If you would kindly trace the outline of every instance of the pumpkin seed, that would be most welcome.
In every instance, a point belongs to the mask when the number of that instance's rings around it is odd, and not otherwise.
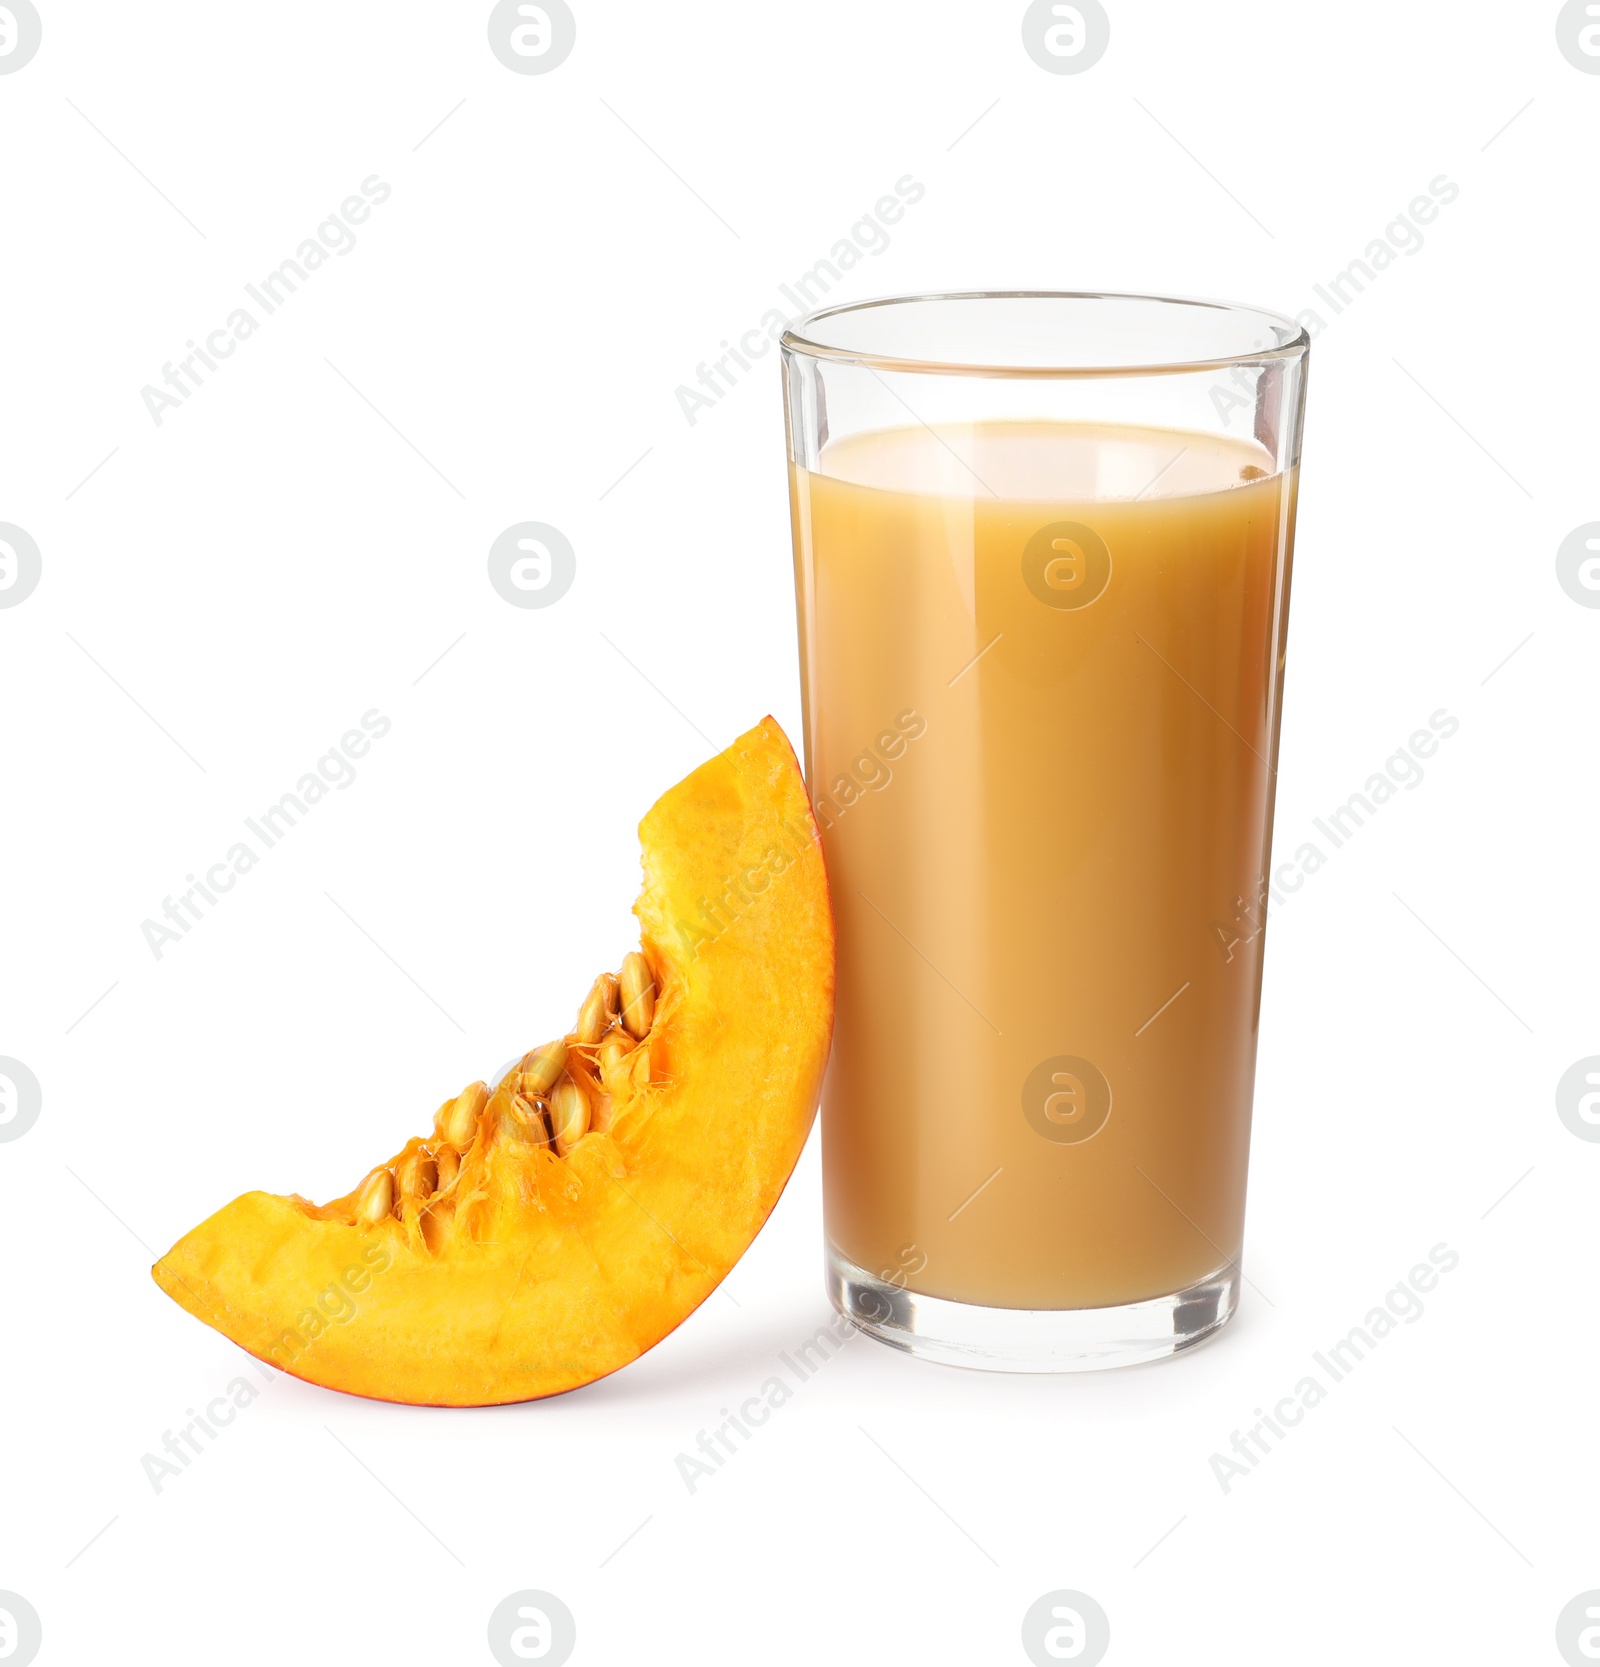
[[[469,1147],[476,1133],[478,1117],[488,1102],[491,1093],[483,1081],[477,1081],[462,1091],[442,1118],[438,1129],[442,1139],[460,1150]]]
[[[410,1153],[396,1166],[395,1181],[402,1198],[425,1200],[433,1194],[438,1184],[439,1166],[436,1159],[423,1147]]]
[[[602,1081],[609,1095],[617,1095],[624,1080],[624,1061],[632,1045],[632,1039],[623,1030],[612,1030],[601,1042],[597,1056],[598,1067]]]
[[[436,1157],[437,1177],[436,1192],[442,1192],[453,1185],[459,1173],[460,1163],[459,1155],[453,1147],[445,1146],[440,1149]]]
[[[615,1015],[617,995],[617,981],[613,975],[603,973],[594,982],[580,1009],[575,1028],[575,1039],[581,1045],[588,1046],[598,1042],[610,1025]]]
[[[564,1157],[590,1127],[590,1113],[588,1100],[581,1087],[568,1075],[555,1086],[550,1103],[551,1120],[556,1149]]]
[[[529,1098],[542,1098],[549,1094],[565,1067],[568,1049],[565,1039],[558,1039],[535,1050],[525,1057],[519,1085],[520,1093]]]
[[[357,1196],[356,1211],[358,1220],[369,1223],[377,1223],[391,1216],[393,1212],[393,1178],[387,1167],[374,1170],[364,1181]]]
[[[642,1040],[649,1032],[653,1021],[655,1005],[655,984],[647,961],[640,952],[634,951],[624,957],[619,977],[622,1023],[631,1035]]]
[[[551,1139],[549,1123],[543,1103],[519,1095],[513,1102],[512,1112],[520,1132],[534,1145],[548,1147]]]

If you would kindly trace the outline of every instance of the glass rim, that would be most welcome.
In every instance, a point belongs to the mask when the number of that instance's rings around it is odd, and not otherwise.
[[[1096,379],[1169,375],[1228,370],[1236,366],[1304,358],[1308,355],[1311,339],[1305,327],[1286,315],[1253,305],[1202,298],[1133,292],[1018,290],[907,293],[846,302],[808,312],[787,326],[779,340],[784,351],[833,362],[901,373],[1017,379]],[[817,338],[816,327],[825,320],[843,315],[920,303],[1035,300],[1132,302],[1156,306],[1190,307],[1261,320],[1292,335],[1275,347],[1256,347],[1230,354],[1209,353],[1193,358],[1157,358],[1105,364],[1006,364],[991,359],[918,356],[837,345]]]

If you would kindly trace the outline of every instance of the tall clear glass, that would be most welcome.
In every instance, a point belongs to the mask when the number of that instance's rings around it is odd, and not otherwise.
[[[1058,1372],[1150,1360],[1191,1346],[1224,1325],[1237,1303],[1308,337],[1293,321],[1245,306],[1138,296],[1029,293],[916,296],[829,308],[798,322],[782,340],[808,777],[829,867],[839,949],[836,1037],[822,1104],[828,1284],[834,1305],[872,1335],[912,1353],[969,1366]]]

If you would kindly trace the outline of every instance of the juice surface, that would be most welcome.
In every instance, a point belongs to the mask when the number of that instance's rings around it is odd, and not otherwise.
[[[1050,423],[995,423],[873,432],[827,446],[816,471],[795,468],[793,502],[809,776],[830,875],[839,946],[837,1025],[822,1109],[828,1236],[866,1272],[930,1295],[1003,1307],[1092,1308],[1184,1289],[1235,1260],[1241,1244],[1261,965],[1260,886],[1267,864],[1295,482],[1256,444],[1179,431]]]

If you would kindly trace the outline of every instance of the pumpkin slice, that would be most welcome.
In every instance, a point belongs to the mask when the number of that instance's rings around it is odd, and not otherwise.
[[[475,1083],[440,1107],[430,1136],[414,1139],[352,1192],[325,1205],[252,1191],[187,1234],[152,1270],[157,1283],[184,1308],[261,1359],[322,1386],[404,1403],[467,1406],[526,1401],[583,1385],[625,1366],[681,1323],[717,1286],[752,1241],[785,1186],[810,1128],[832,1032],[835,945],[821,849],[803,781],[786,736],[770,717],[662,797],[640,825],[645,883],[636,905],[643,947],[594,984],[569,1035],[527,1054],[496,1087]]]

